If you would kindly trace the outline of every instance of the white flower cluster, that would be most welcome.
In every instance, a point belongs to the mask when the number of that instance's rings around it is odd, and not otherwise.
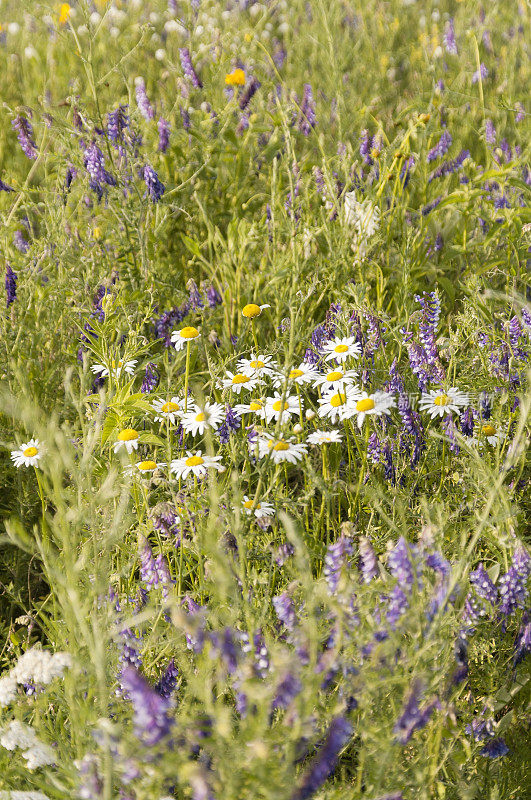
[[[61,677],[65,669],[71,666],[71,657],[66,651],[53,654],[38,647],[33,647],[21,655],[17,662],[8,673],[0,678],[0,707],[4,707],[11,703],[16,694],[17,684],[34,683],[44,687],[57,677]]]
[[[18,747],[23,750],[22,756],[26,759],[28,769],[32,770],[43,766],[50,765],[55,763],[54,754],[51,748],[38,739],[33,728],[25,725],[18,720],[12,720],[8,727],[3,731],[0,737],[0,743],[6,750],[13,751]]]
[[[40,792],[34,791],[0,791],[0,800],[50,800],[47,796]]]

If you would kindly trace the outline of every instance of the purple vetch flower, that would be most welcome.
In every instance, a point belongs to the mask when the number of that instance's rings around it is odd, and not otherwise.
[[[492,759],[503,757],[509,753],[509,749],[505,742],[502,738],[494,738],[489,740],[481,750],[480,754]]]
[[[179,49],[180,60],[184,75],[193,86],[199,89],[203,88],[203,84],[196,71],[193,65],[189,49],[186,47]]]
[[[412,155],[409,158],[404,160],[401,167],[399,175],[400,181],[402,182],[403,188],[406,188],[409,182],[411,173],[415,164],[415,159]]]
[[[366,128],[361,133],[359,151],[361,156],[364,163],[370,166],[374,163],[371,157],[372,144],[373,140]]]
[[[370,459],[374,464],[379,464],[381,460],[381,446],[377,434],[373,432],[370,434],[369,439],[367,445],[367,452]]]
[[[412,558],[416,555],[414,547],[409,547],[404,537],[402,535],[388,555],[387,566],[391,574],[399,583],[404,588],[411,589],[415,581],[419,582],[418,567],[415,571]]]
[[[439,196],[429,203],[423,206],[421,210],[422,216],[426,216],[430,214],[440,203],[442,199],[442,196]]]
[[[294,630],[297,625],[297,619],[294,605],[292,600],[286,592],[272,598],[273,607],[279,620],[290,632]]]
[[[300,109],[300,112],[297,124],[298,130],[306,136],[308,136],[317,123],[315,110],[315,106],[311,84],[307,83],[304,86],[303,98]]]
[[[452,143],[452,136],[446,129],[442,134],[440,138],[438,143],[428,152],[427,157],[427,161],[430,162],[442,157],[446,154],[450,147]]]
[[[222,304],[223,300],[221,296],[212,283],[202,283],[201,287],[205,293],[208,305],[210,308],[214,308]]]
[[[348,558],[353,554],[353,545],[351,539],[347,536],[341,535],[339,539],[328,547],[325,555],[323,572],[328,585],[329,591],[332,595],[336,593],[340,580],[342,571],[348,567]]]
[[[4,182],[0,179],[0,191],[11,192],[15,191],[14,190],[13,188]]]
[[[462,411],[460,415],[460,423],[461,431],[463,435],[469,437],[473,436],[474,428],[474,410],[472,407],[468,407]]]
[[[370,583],[373,579],[377,578],[379,573],[377,558],[371,543],[367,536],[361,536],[359,540],[359,562],[358,566],[362,576],[363,582],[366,584]]]
[[[287,708],[296,696],[301,692],[303,687],[299,678],[288,671],[276,688],[271,708],[272,713],[278,709],[283,709]]]
[[[236,135],[240,137],[249,127],[249,116],[247,113],[243,113],[241,116],[238,124],[235,131]]]
[[[524,608],[528,594],[527,584],[531,571],[531,558],[526,550],[522,546],[518,546],[514,553],[511,565],[507,573],[500,578],[498,585],[500,600],[499,610],[502,615],[507,616],[511,615],[519,608]]]
[[[498,590],[490,578],[487,571],[481,562],[476,569],[470,573],[470,583],[479,597],[487,601],[494,606],[498,601]]]
[[[263,679],[269,670],[270,666],[269,653],[261,629],[260,629],[255,632],[253,639],[254,649],[254,671],[259,678]]]
[[[450,573],[451,566],[447,559],[438,551],[434,551],[426,556],[426,564],[436,572],[445,577]]]
[[[164,346],[168,348],[171,347],[171,333],[173,329],[178,323],[182,322],[189,312],[189,307],[186,302],[182,307],[177,306],[170,310],[162,313],[157,319],[153,320],[155,338],[164,340]]]
[[[488,76],[488,71],[485,65],[481,62],[479,69],[474,72],[472,76],[472,84],[476,83],[481,79],[483,82]]]
[[[241,111],[245,111],[249,105],[254,95],[260,87],[260,82],[253,76],[252,76],[244,90],[241,94],[239,100],[239,106]]]
[[[525,117],[526,116],[524,107],[521,102],[516,102],[515,105],[516,113],[515,118],[515,122],[518,123],[522,121]]]
[[[461,168],[464,162],[470,155],[470,151],[467,149],[463,149],[455,159],[445,161],[431,173],[428,179],[428,183],[430,183],[434,180],[456,172]],[[442,199],[440,196],[437,200],[436,205],[438,205]],[[428,208],[431,205],[429,204],[423,208]],[[422,214],[426,215],[425,211],[423,209]],[[430,211],[434,209],[431,207]]]
[[[158,121],[157,125],[159,136],[158,151],[165,153],[169,146],[170,130],[170,124],[161,116]]]
[[[104,782],[99,772],[99,762],[97,758],[94,754],[87,754],[79,761],[75,762],[79,777],[77,788],[77,794],[80,800],[97,800],[102,797],[104,790]]]
[[[105,169],[105,159],[102,152],[94,141],[84,150],[84,164],[89,176],[89,187],[95,191],[100,199],[103,193],[102,183],[112,186],[116,185],[115,178]]]
[[[454,23],[451,17],[446,24],[445,31],[443,39],[445,47],[448,53],[454,55],[458,55],[458,50],[455,38]]]
[[[522,320],[525,326],[531,330],[531,311],[527,308],[524,306],[521,311],[522,316]]]
[[[16,286],[18,278],[17,274],[13,271],[9,263],[6,263],[5,287],[6,291],[6,306],[8,307],[15,301],[16,297]]]
[[[165,186],[159,179],[157,174],[151,165],[148,164],[143,167],[143,176],[147,189],[147,193],[153,203],[157,203],[163,195],[165,190]]]
[[[204,301],[197,285],[193,278],[190,278],[186,284],[186,288],[189,293],[189,299],[192,310],[197,311],[204,307]]]
[[[219,440],[222,444],[226,444],[229,441],[231,433],[239,429],[241,424],[240,418],[228,403],[226,406],[226,414],[225,419],[218,428],[217,433]]]
[[[397,623],[409,606],[408,600],[406,594],[397,584],[391,591],[387,600],[387,606],[386,617],[392,629],[395,629]]]
[[[419,414],[413,410],[410,404],[408,394],[405,392],[401,392],[398,397],[397,408],[405,430],[408,434],[417,438],[422,436],[423,432],[422,424]]]
[[[515,641],[515,650],[514,654],[513,665],[516,666],[522,661],[525,656],[531,653],[531,617],[526,613],[524,613],[523,621]]]
[[[135,94],[138,107],[142,115],[146,120],[150,120],[154,118],[154,109],[147,95],[144,78],[138,77],[135,82]]]
[[[445,435],[450,451],[456,454],[460,452],[460,448],[457,441],[457,428],[454,420],[452,414],[447,414],[442,421],[441,428]]]
[[[116,144],[117,142],[122,141],[124,132],[129,126],[129,116],[127,112],[127,105],[119,105],[118,108],[108,113],[107,120],[107,133],[112,142]]]
[[[189,113],[187,109],[181,106],[179,106],[180,113],[184,129],[188,132],[191,128],[191,122]]]
[[[150,589],[154,588],[158,583],[158,574],[154,555],[147,539],[143,538],[141,545],[140,556],[140,579],[145,583],[147,588]]]
[[[27,253],[30,248],[30,244],[28,242],[25,238],[23,233],[20,229],[14,232],[13,240],[14,244],[17,249],[23,254]]]
[[[22,150],[28,159],[35,160],[37,157],[37,147],[33,137],[33,128],[30,121],[25,117],[19,114],[11,123],[13,128],[17,133],[17,138]]]
[[[285,543],[280,545],[277,549],[274,554],[274,559],[277,566],[282,567],[290,557],[294,555],[294,548],[290,543]]]
[[[435,240],[434,247],[435,252],[438,252],[442,250],[444,243],[444,241],[441,233],[438,233]]]
[[[220,632],[212,632],[209,637],[212,647],[218,652],[222,659],[229,674],[233,674],[236,670],[238,666],[238,662],[241,655],[241,651],[237,645],[237,640],[231,628],[227,627]]]
[[[485,122],[485,139],[488,144],[493,145],[496,143],[496,131],[493,123],[490,119]]]
[[[155,390],[159,384],[160,378],[155,366],[151,361],[146,367],[144,376],[141,388],[141,393],[149,393]]]
[[[509,338],[513,351],[519,351],[519,340],[522,335],[522,328],[519,320],[517,316],[513,315],[509,322],[508,326]]]
[[[402,714],[397,721],[393,730],[399,743],[403,745],[408,743],[415,730],[423,728],[428,722],[434,710],[440,708],[440,704],[436,699],[427,704],[422,710],[419,706],[419,701],[422,694],[421,684],[416,682],[403,708]]]
[[[122,681],[133,706],[135,734],[146,746],[150,747],[156,745],[169,734],[173,721],[168,715],[170,703],[168,699],[162,696],[150,686],[143,676],[134,667],[128,666],[122,672]]]
[[[291,800],[307,800],[315,795],[318,790],[332,774],[336,766],[340,752],[348,742],[352,734],[352,724],[341,715],[333,719],[329,727],[325,738],[315,755],[303,777],[299,786],[291,796]]]
[[[396,484],[396,472],[393,460],[393,444],[389,441],[385,441],[382,447],[382,456],[381,460],[384,466],[384,475],[385,479],[390,481],[393,486]]]

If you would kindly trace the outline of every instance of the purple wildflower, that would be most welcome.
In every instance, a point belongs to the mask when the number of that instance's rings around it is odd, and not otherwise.
[[[457,428],[452,415],[447,413],[442,422],[441,427],[446,436],[446,440],[448,444],[450,451],[457,454],[460,450],[457,440]]]
[[[300,109],[300,113],[298,121],[298,130],[306,136],[310,135],[311,129],[315,127],[317,121],[316,118],[315,107],[311,85],[307,82],[304,86],[303,98]]]
[[[501,613],[506,616],[512,615],[517,609],[525,607],[525,603],[528,595],[527,583],[528,579],[531,574],[531,558],[528,553],[523,547],[519,546],[515,551],[510,568],[506,574],[501,577],[498,586],[500,598],[500,604],[499,608]]]
[[[291,800],[306,800],[314,795],[334,771],[340,752],[350,739],[352,732],[352,724],[343,717],[338,716],[333,719],[331,723],[324,741],[317,751],[302,780],[300,785],[292,795]]]
[[[383,443],[382,452],[382,462],[384,466],[384,475],[385,479],[390,481],[394,487],[396,480],[396,472],[393,461],[393,445],[389,440]]]
[[[11,192],[15,191],[14,190],[13,188],[4,182],[0,179],[0,191]]]
[[[37,158],[37,147],[33,138],[33,129],[30,121],[25,116],[18,115],[12,122],[12,127],[17,133],[17,138],[22,149],[27,158],[33,160]]]
[[[464,148],[455,159],[445,161],[436,169],[431,173],[428,179],[428,183],[430,183],[434,180],[456,172],[460,169],[465,160],[470,156],[470,151]],[[437,200],[436,205],[438,205],[442,198],[440,196]],[[425,215],[430,212],[425,212],[423,208],[422,214]],[[430,204],[429,205],[424,208],[428,208]],[[433,206],[430,210],[433,210]]]
[[[193,65],[189,49],[185,47],[179,49],[179,52],[182,69],[185,76],[195,88],[201,89],[203,85]]]
[[[157,125],[159,136],[158,151],[165,153],[169,146],[170,130],[170,126],[168,122],[161,116],[158,121]]]
[[[468,407],[461,412],[460,417],[460,425],[462,434],[469,437],[473,436],[474,428],[474,411],[472,407]]]
[[[372,143],[372,138],[366,129],[361,132],[359,151],[364,163],[370,166],[374,163],[371,157]]]
[[[20,229],[14,232],[13,241],[15,246],[21,253],[26,254],[30,247],[30,245],[25,238],[23,233]]]
[[[472,84],[476,83],[481,79],[483,82],[488,76],[488,71],[485,65],[481,62],[479,69],[474,72],[472,76]]]
[[[527,654],[531,653],[531,618],[525,613],[522,625],[517,635],[515,643],[515,653],[513,663],[515,667]]]
[[[400,537],[396,544],[389,554],[387,564],[389,571],[394,576],[403,588],[411,589],[415,580],[415,572],[411,556],[415,553],[410,553],[410,549],[404,537]]]
[[[8,307],[15,301],[16,297],[16,286],[18,278],[17,274],[13,270],[8,262],[6,265],[5,285],[6,293],[6,306]]]
[[[351,539],[343,534],[337,541],[329,546],[325,555],[323,572],[327,582],[330,593],[335,594],[338,587],[342,571],[348,566],[348,558],[353,552],[353,547]]]
[[[454,55],[458,55],[457,43],[456,45],[454,26],[452,17],[447,22],[445,29],[444,37],[443,38],[445,47],[448,53]]]
[[[223,301],[221,296],[211,282],[207,284],[202,284],[202,288],[205,293],[209,308],[214,308],[222,304]]]
[[[364,583],[368,584],[374,579],[378,577],[379,572],[378,563],[375,552],[369,539],[365,536],[361,536],[359,542],[359,568]]]
[[[202,297],[198,287],[195,281],[191,278],[186,282],[186,287],[189,293],[189,299],[192,310],[196,311],[202,309],[204,306],[204,301]]]
[[[145,83],[143,78],[138,78],[136,82],[135,90],[137,105],[142,115],[146,120],[150,120],[154,118],[154,110],[147,95]]]
[[[494,606],[498,601],[498,592],[495,585],[490,578],[483,564],[479,564],[476,570],[470,574],[470,583],[479,597],[486,600]]]
[[[519,102],[518,101],[515,105],[516,113],[515,118],[515,122],[518,123],[522,121],[525,117],[525,110],[523,105]]]
[[[438,143],[428,152],[427,157],[427,161],[430,162],[442,157],[446,154],[450,147],[452,143],[452,136],[446,129],[442,134]]]
[[[419,414],[413,410],[410,404],[408,394],[405,392],[401,392],[398,397],[397,408],[405,430],[408,434],[419,438],[422,434],[422,426]]]
[[[148,589],[154,588],[158,583],[158,575],[157,568],[151,547],[146,539],[143,539],[140,552],[140,578],[146,585]]]
[[[150,686],[145,679],[134,667],[128,666],[122,671],[122,680],[134,710],[134,723],[136,736],[148,747],[155,745],[168,735],[173,721],[168,717],[169,701]]]
[[[368,441],[367,448],[367,452],[369,457],[374,464],[379,464],[381,460],[381,449],[380,442],[376,433],[371,433]]]
[[[419,706],[419,701],[421,694],[421,688],[418,682],[414,686],[404,707],[401,715],[394,726],[394,732],[399,743],[403,745],[408,743],[414,731],[423,728],[427,723],[434,710],[440,706],[437,700],[433,700],[422,709]]]
[[[421,212],[422,216],[426,216],[430,214],[440,203],[443,197],[439,196],[429,203],[422,207]]]
[[[399,619],[405,612],[409,606],[406,594],[404,592],[397,584],[391,591],[388,598],[386,617],[392,629],[394,629]]]
[[[146,367],[145,373],[141,387],[141,393],[149,393],[155,390],[159,383],[160,378],[155,366],[151,361]]]
[[[113,144],[123,140],[123,134],[129,125],[129,117],[127,111],[127,105],[119,105],[117,109],[109,112],[107,119],[107,133]]]
[[[296,676],[288,672],[276,688],[271,708],[272,712],[280,708],[285,709],[302,690],[302,683]]]
[[[293,631],[297,624],[297,619],[293,602],[292,600],[286,592],[272,598],[273,605],[277,616],[280,621],[289,631]]]
[[[509,749],[505,742],[502,738],[493,738],[487,742],[485,746],[481,749],[480,754],[492,759],[503,757],[509,752]]]
[[[249,105],[250,102],[256,92],[260,87],[260,83],[253,75],[250,79],[248,84],[245,89],[241,94],[239,100],[239,106],[241,111],[245,111]]]
[[[240,118],[239,122],[236,128],[236,135],[240,137],[249,127],[249,116],[247,113],[243,113]]]
[[[496,131],[493,123],[490,119],[485,122],[485,139],[488,144],[493,145],[496,143]]]
[[[147,193],[153,203],[157,203],[163,195],[165,190],[165,186],[159,179],[157,174],[151,165],[148,164],[143,167],[143,176],[147,189]]]
[[[85,149],[84,154],[84,164],[90,178],[89,182],[90,188],[96,191],[100,199],[103,193],[102,184],[107,184],[113,186],[117,183],[112,175],[105,169],[105,159],[102,152],[95,142],[92,142],[90,146]]]
[[[210,642],[214,649],[218,651],[229,673],[232,674],[236,671],[241,653],[238,648],[236,639],[234,633],[230,628],[227,627],[220,632],[214,632],[210,634]]]

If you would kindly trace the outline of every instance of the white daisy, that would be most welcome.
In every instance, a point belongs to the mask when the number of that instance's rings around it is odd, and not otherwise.
[[[250,359],[240,359],[237,363],[237,367],[239,371],[252,377],[268,377],[272,376],[276,373],[277,365],[272,356],[260,354],[256,356],[252,353]]]
[[[242,310],[242,315],[249,319],[253,319],[261,314],[264,309],[271,308],[269,304],[258,305],[254,303],[251,303],[244,306]]]
[[[31,438],[28,443],[21,444],[18,450],[11,451],[11,458],[17,468],[24,466],[37,466],[40,459],[44,452],[43,446],[38,439]]]
[[[337,390],[347,385],[352,385],[358,374],[355,370],[349,370],[337,368],[323,375],[321,374],[317,374],[314,381],[314,388],[323,387],[324,391],[330,389]]]
[[[318,377],[318,372],[309,364],[305,362],[301,362],[298,367],[293,368],[288,372],[286,376],[279,374],[274,381],[274,386],[277,387],[282,385],[285,383],[286,377],[290,383],[294,383],[298,385],[309,384],[313,382]]]
[[[282,424],[288,422],[292,415],[296,415],[300,412],[299,405],[299,400],[296,395],[286,396],[283,401],[281,392],[275,392],[274,397],[266,397],[266,403],[264,412],[266,421],[269,422],[273,419],[277,420],[280,418]]]
[[[354,191],[345,194],[344,203],[344,219],[346,224],[355,228],[357,234],[357,238],[363,239],[370,239],[378,229],[379,225],[380,212],[377,206],[368,199],[359,202]]]
[[[391,408],[395,407],[395,401],[392,395],[384,391],[380,391],[370,394],[364,391],[358,398],[354,406],[354,411],[357,416],[357,423],[359,430],[363,425],[364,420],[367,415],[374,415],[379,416],[383,414],[389,414]]]
[[[421,411],[426,411],[432,418],[445,416],[452,412],[459,413],[459,408],[469,405],[469,399],[467,394],[462,392],[454,386],[446,390],[430,390],[427,392],[423,392],[419,406]]]
[[[146,460],[127,465],[124,470],[124,474],[129,477],[136,475],[142,475],[140,476],[150,475],[158,469],[167,466],[164,462],[157,462],[150,460]]]
[[[157,399],[152,402],[152,407],[157,413],[154,419],[162,422],[169,420],[172,425],[175,424],[177,419],[182,415],[184,408],[184,401],[176,396],[172,396],[170,400]]]
[[[265,517],[275,516],[275,509],[273,505],[264,501],[258,501],[255,505],[255,501],[244,495],[243,497],[242,504],[244,511],[247,515],[251,515],[253,513],[259,519]],[[255,506],[253,512],[253,506]]]
[[[249,391],[254,389],[260,383],[260,379],[258,377],[249,375],[242,372],[234,373],[227,371],[227,376],[221,382],[221,387],[226,389],[228,388],[235,392],[235,394],[240,394],[242,390]]]
[[[184,328],[178,331],[173,331],[171,335],[171,341],[177,351],[181,350],[190,342],[196,339],[200,336],[199,330],[192,326],[185,326]]]
[[[485,440],[492,446],[496,446],[505,439],[505,431],[501,428],[489,422],[490,423],[484,423],[480,428],[479,436],[474,438],[478,443],[480,447]]]
[[[190,433],[194,436],[198,434],[203,435],[207,427],[216,430],[224,417],[225,413],[223,406],[218,403],[210,404],[207,403],[202,407],[194,403],[194,408],[183,415],[181,421],[185,432]]]
[[[349,337],[338,337],[325,343],[321,349],[323,353],[326,353],[325,361],[336,361],[343,364],[349,357],[358,358],[361,353],[361,349],[354,336]]]
[[[91,367],[91,370],[102,377],[108,377],[111,373],[117,380],[123,372],[130,375],[134,375],[137,360],[122,361],[122,360],[117,361],[112,360],[109,366],[102,364],[96,364]]]
[[[353,416],[355,404],[360,395],[359,390],[354,386],[346,385],[336,391],[332,390],[325,393],[318,401],[320,405],[319,412],[319,416],[324,417],[328,417],[333,424],[338,419],[342,421]]]
[[[250,399],[247,404],[236,404],[233,409],[236,414],[240,416],[250,413],[260,418],[264,418],[265,410],[265,401],[260,398],[256,399]]]
[[[307,442],[311,444],[320,445],[331,443],[336,443],[342,441],[342,435],[340,431],[336,430],[327,431],[317,430],[309,435],[307,438]]]
[[[303,443],[298,443],[291,440],[279,439],[267,434],[258,438],[258,454],[261,459],[269,455],[274,463],[280,463],[286,461],[290,463],[295,463],[301,460],[303,456],[307,453],[307,446]]]
[[[122,429],[117,437],[117,440],[114,445],[114,452],[117,453],[124,446],[128,454],[130,454],[138,448],[139,440],[139,433],[134,429]]]
[[[208,456],[203,454],[200,449],[194,453],[188,451],[184,457],[173,460],[170,465],[171,472],[178,478],[186,479],[191,474],[200,478],[205,476],[208,469],[215,469],[219,471],[224,471],[225,467],[219,463],[221,456]]]

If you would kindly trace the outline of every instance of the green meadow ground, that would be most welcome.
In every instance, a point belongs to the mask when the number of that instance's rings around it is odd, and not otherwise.
[[[0,0],[0,266],[5,284],[0,313],[0,798],[114,800],[385,800],[523,800],[529,790],[530,514],[529,432],[531,344],[531,290],[529,284],[529,10],[523,2],[280,0],[272,2],[123,0],[49,4]]]

